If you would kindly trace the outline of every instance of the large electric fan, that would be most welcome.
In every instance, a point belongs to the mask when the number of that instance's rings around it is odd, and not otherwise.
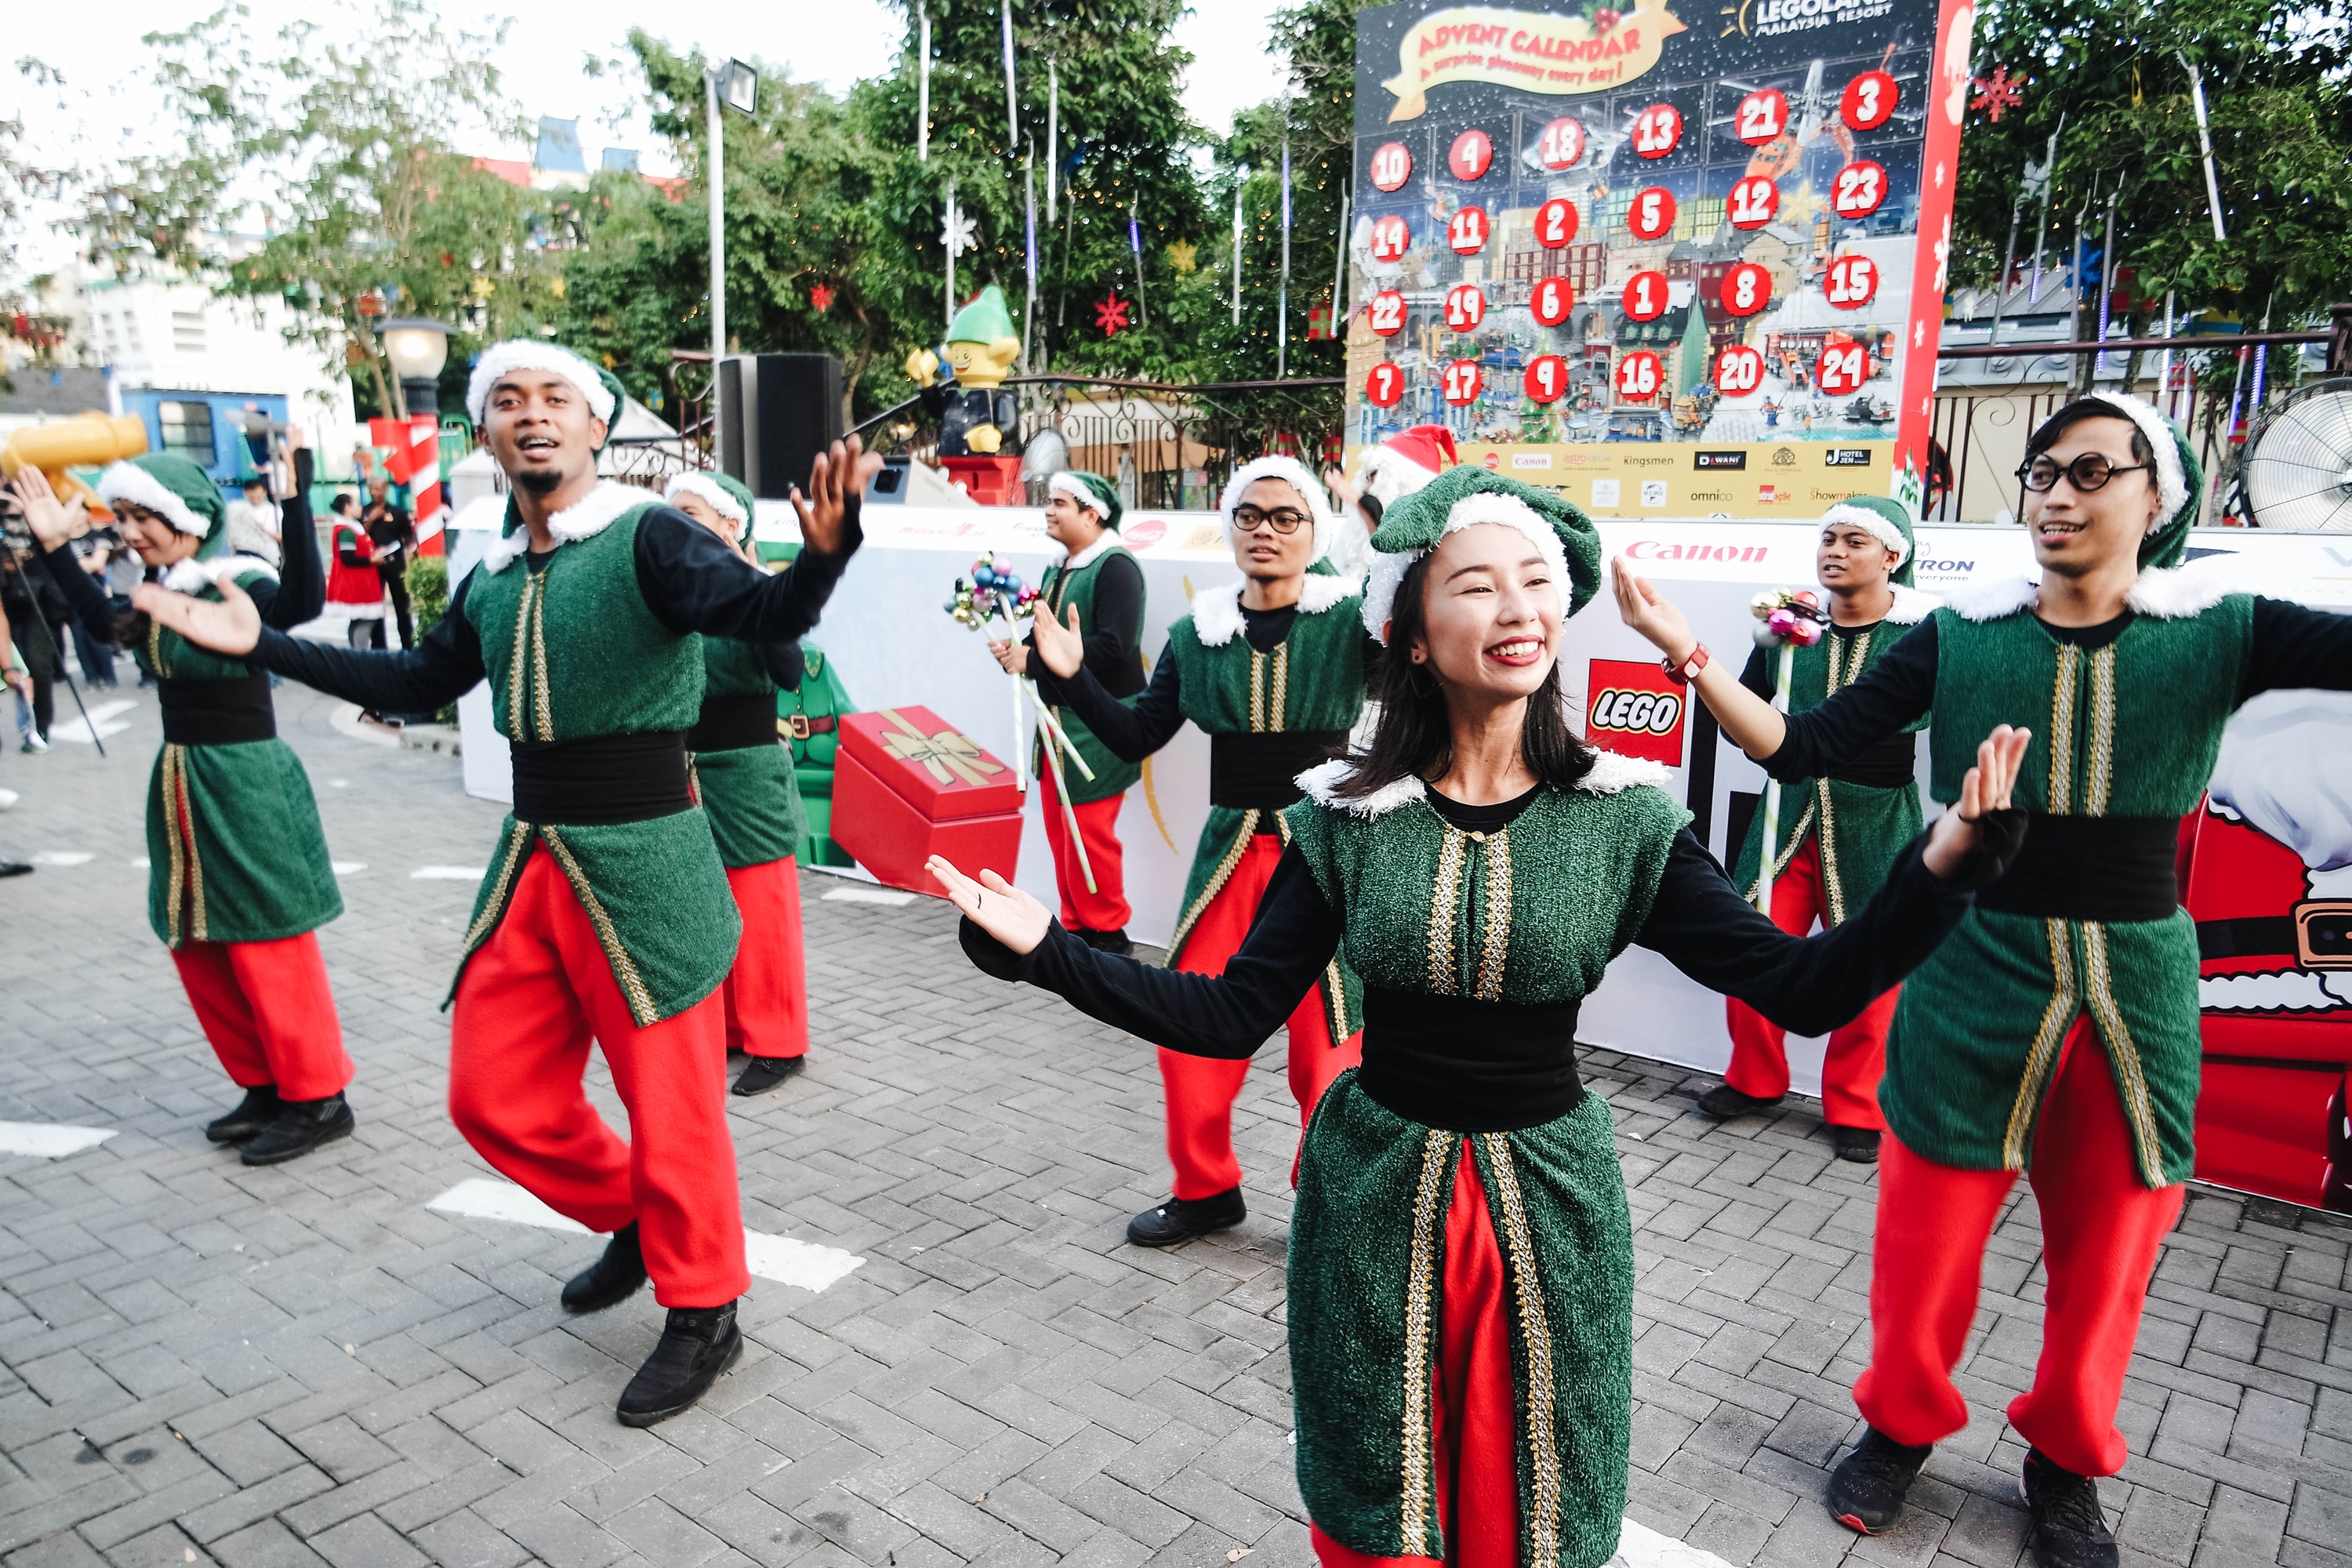
[[[2265,419],[2250,443],[2243,468],[2243,500],[2260,527],[2295,531],[2352,531],[2352,378],[2337,377],[2294,392]]]

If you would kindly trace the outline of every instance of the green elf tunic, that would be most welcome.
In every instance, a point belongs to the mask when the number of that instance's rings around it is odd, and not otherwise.
[[[688,736],[698,799],[708,817],[723,866],[732,868],[765,864],[795,856],[809,829],[790,753],[779,742],[776,700],[779,686],[761,648],[720,637],[702,640],[705,694],[697,723]],[[797,647],[779,649],[780,656],[796,667],[802,656]]]
[[[1066,622],[1069,606],[1078,607],[1087,647],[1085,667],[1116,697],[1132,696],[1143,687],[1143,673],[1138,649],[1142,626],[1144,603],[1140,565],[1114,532],[1108,531],[1092,545],[1047,569],[1040,587],[1038,614],[1052,613]],[[1117,797],[1140,779],[1140,763],[1120,760],[1075,715],[1054,712],[1095,776],[1089,781],[1064,755],[1063,769],[1071,804],[1079,805]],[[1097,613],[1097,594],[1103,585],[1106,566],[1114,562],[1124,563],[1113,572],[1131,578],[1132,609],[1124,605],[1125,590],[1120,595],[1119,614],[1108,625]],[[1039,738],[1033,769],[1038,776],[1051,777]]]

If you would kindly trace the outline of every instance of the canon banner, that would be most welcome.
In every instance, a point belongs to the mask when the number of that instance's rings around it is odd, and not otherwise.
[[[1553,489],[1598,516],[1805,518],[1859,490],[1920,501],[1973,9],[1968,0],[1634,0],[1623,5],[1433,5],[1408,1],[1359,14],[1355,198],[1349,244],[1349,446],[1361,447],[1416,423],[1451,426],[1467,460]]]

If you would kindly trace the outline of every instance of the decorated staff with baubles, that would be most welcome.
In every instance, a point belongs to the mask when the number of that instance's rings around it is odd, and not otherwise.
[[[595,460],[621,397],[618,384],[579,356],[549,342],[515,339],[485,351],[471,374],[467,407],[511,487],[503,532],[453,592],[446,615],[412,651],[353,652],[294,639],[263,626],[242,592],[210,605],[149,584],[134,596],[139,606],[184,637],[371,708],[434,710],[488,679],[494,723],[510,744],[513,801],[467,926],[452,996],[450,1111],[462,1134],[492,1165],[567,1218],[612,1237],[599,1260],[563,1287],[565,1309],[583,1312],[619,1303],[651,1278],[668,1319],[655,1350],[622,1393],[615,1414],[625,1425],[646,1426],[688,1409],[741,1353],[734,1303],[749,1286],[735,1162],[725,1110],[725,984],[740,926],[709,821],[693,799],[685,735],[699,719],[706,675],[698,633],[774,646],[809,631],[858,542],[857,500],[879,461],[842,442],[814,459],[799,558],[782,574],[764,574],[709,529],[638,489],[598,479]],[[609,1128],[585,1096],[583,1077],[591,1038],[606,1057],[629,1118],[629,1140]]]
[[[1002,387],[1021,353],[1021,338],[999,286],[990,284],[954,315],[940,352],[921,348],[910,353],[904,366],[908,376],[924,393],[928,410],[939,422],[938,453],[942,457],[1016,455],[1022,450],[1018,397]]]
[[[236,1145],[248,1165],[278,1164],[352,1132],[355,1119],[343,1093],[353,1076],[315,930],[340,916],[343,909],[307,773],[291,749],[278,738],[268,671],[241,657],[224,657],[142,616],[133,621],[129,641],[142,670],[156,680],[165,738],[148,788],[149,924],[172,954],[201,1027],[244,1100],[205,1129],[213,1142]],[[284,566],[230,551],[219,489],[191,459],[166,452],[114,462],[102,471],[97,490],[132,551],[174,591],[213,602],[233,594],[257,623],[282,632],[318,616],[324,588],[309,500],[312,454],[299,447],[291,452],[291,489],[283,499]],[[9,488],[44,551],[43,563],[90,637],[111,647],[119,633],[112,605],[69,552],[84,502],[60,503],[40,468],[26,465]]]
[[[1087,941],[1120,954],[1132,951],[1125,930],[1132,911],[1124,893],[1123,851],[1116,826],[1126,791],[1140,777],[1139,766],[1115,754],[1076,713],[1064,710],[1041,691],[1038,749],[1034,762],[1048,843],[1054,857],[1063,924]],[[1048,568],[1032,606],[1036,621],[1076,612],[1086,626],[1083,666],[1112,699],[1132,698],[1145,688],[1139,645],[1145,605],[1142,568],[1118,535],[1124,508],[1112,481],[1094,473],[1066,469],[1049,478],[1045,531],[1066,551],[1063,561]],[[1030,639],[1014,642],[1008,637],[989,643],[991,653],[1010,674],[1034,679],[1039,673]]]
[[[1241,466],[1222,494],[1223,527],[1244,580],[1197,594],[1190,614],[1175,622],[1144,693],[1122,702],[1080,667],[1084,620],[1073,610],[1065,626],[1040,616],[1033,638],[1041,696],[1073,711],[1118,759],[1137,763],[1166,745],[1188,719],[1211,737],[1210,804],[1169,947],[1168,964],[1185,973],[1219,974],[1249,931],[1286,845],[1281,812],[1302,798],[1297,777],[1342,749],[1362,710],[1367,648],[1360,582],[1333,573],[1325,552],[1338,525],[1320,488],[1298,461],[1274,455]],[[1246,1215],[1232,1135],[1232,1108],[1246,1077],[1247,1058],[1218,1059],[1160,1049],[1172,1197],[1130,1221],[1129,1241],[1161,1247],[1239,1224]],[[1360,988],[1338,957],[1295,1001],[1287,1020],[1289,1084],[1304,1127],[1330,1083],[1358,1058]]]
[[[1390,509],[1379,532],[1364,619],[1387,646],[1370,692],[1379,714],[1367,745],[1302,776],[1306,798],[1282,814],[1288,840],[1246,939],[1217,976],[1160,969],[1093,951],[1055,923],[1045,907],[991,874],[977,884],[937,858],[932,868],[965,915],[965,951],[989,973],[1052,989],[1094,1017],[1181,1052],[1245,1060],[1343,952],[1366,986],[1361,1064],[1331,1085],[1307,1129],[1289,1239],[1287,1303],[1299,1484],[1325,1564],[1406,1557],[1598,1568],[1617,1548],[1629,1462],[1633,1250],[1608,1105],[1580,1084],[1573,1037],[1578,1009],[1618,952],[1637,942],[1801,1031],[1834,1027],[1900,977],[1955,926],[2011,841],[2004,806],[2024,739],[2003,729],[1985,742],[1958,809],[1914,843],[1864,911],[1810,940],[1788,936],[1747,903],[1688,831],[1659,766],[1591,749],[1569,727],[1557,668],[1564,623],[1600,586],[1600,541],[1590,521],[1553,493],[1465,466]]]
[[[2277,687],[2352,688],[2352,619],[2232,589],[2227,562],[2180,568],[2203,478],[2187,442],[2148,403],[2104,393],[2068,403],[2032,434],[2020,474],[2039,574],[1954,594],[1853,682],[1807,711],[1784,716],[1713,664],[1693,680],[1731,739],[1781,780],[1815,779],[1861,763],[1933,710],[1931,793],[1956,800],[1971,735],[1996,722],[2033,727],[2016,795],[2031,823],[2021,858],[1904,988],[1889,1035],[1879,1100],[1885,1120],[1872,1289],[1872,1363],[1854,1390],[1870,1429],[1832,1475],[1830,1510],[1856,1531],[1889,1529],[1932,1445],[1966,1425],[1966,1405],[1950,1374],[1965,1352],[1984,1246],[2020,1171],[2030,1174],[2041,1215],[2050,1283],[2043,1349],[2031,1390],[2009,1405],[2008,1420],[2032,1447],[2023,1469],[2037,1563],[2056,1568],[2118,1561],[2095,1485],[2127,1458],[2116,1415],[2158,1245],[2178,1216],[2194,1161],[2194,1110],[2200,1073],[2198,937],[2179,900],[2174,865],[2178,828],[2211,776],[2224,721],[2250,696]],[[1679,611],[1620,567],[1623,616],[1679,666],[1697,645]]]

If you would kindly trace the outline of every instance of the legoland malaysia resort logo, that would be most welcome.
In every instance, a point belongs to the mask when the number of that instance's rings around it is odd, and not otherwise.
[[[1669,0],[1635,0],[1603,25],[1605,11],[1589,18],[1485,6],[1458,6],[1431,13],[1408,28],[1400,42],[1399,75],[1381,84],[1399,100],[1388,117],[1391,122],[1417,119],[1426,111],[1426,92],[1445,82],[1477,81],[1552,95],[1581,94],[1618,88],[1656,67],[1666,38],[1687,29],[1668,9]]]

